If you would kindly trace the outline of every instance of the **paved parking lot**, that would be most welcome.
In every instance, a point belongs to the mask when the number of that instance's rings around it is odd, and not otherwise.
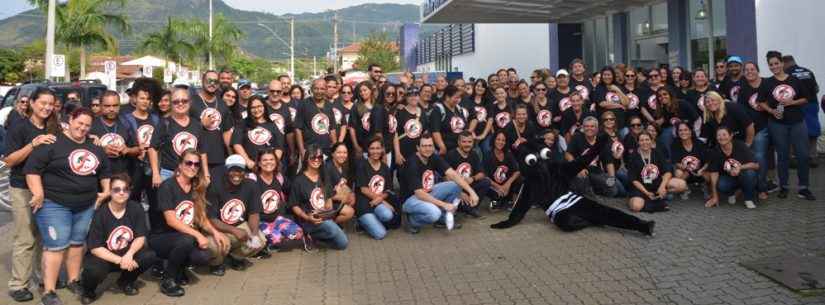
[[[741,205],[706,209],[698,196],[689,201],[674,201],[671,212],[640,216],[658,221],[656,238],[644,238],[635,233],[597,228],[566,234],[549,225],[540,210],[532,210],[522,224],[506,231],[493,231],[487,227],[507,215],[486,213],[482,220],[464,220],[464,228],[450,233],[429,228],[414,236],[401,231],[392,231],[384,241],[372,241],[362,234],[350,233],[351,247],[344,251],[322,250],[314,254],[296,250],[276,254],[269,260],[255,261],[255,266],[245,272],[230,271],[223,277],[197,274],[198,282],[188,287],[186,297],[174,299],[159,294],[156,281],[146,279],[140,295],[131,297],[107,290],[96,304],[136,305],[141,304],[325,304],[687,304],[825,304],[825,295],[801,296],[740,266],[740,262],[791,252],[799,254],[825,254],[825,193],[819,182],[825,177],[820,168],[813,177],[818,202],[773,199],[754,210],[747,210]],[[0,273],[0,283],[8,280],[10,235],[5,227],[0,230],[0,258],[6,263]],[[68,305],[79,303],[64,290],[61,295]],[[14,303],[3,293],[0,304]],[[611,201],[611,205],[623,208],[623,202]]]

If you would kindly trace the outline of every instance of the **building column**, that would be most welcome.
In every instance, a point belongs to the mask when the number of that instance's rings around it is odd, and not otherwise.
[[[401,52],[402,66],[405,70],[412,71],[416,71],[418,63],[417,62],[417,54],[416,54],[418,43],[418,39],[420,28],[420,24],[411,23],[402,25],[401,30],[400,44]]]
[[[688,43],[688,29],[687,18],[689,17],[688,0],[667,0],[668,20],[668,43],[669,63],[671,67],[680,66],[688,67],[688,55],[690,51],[690,47]]]
[[[612,15],[613,43],[613,61],[616,63],[628,63],[628,58],[627,54],[629,37],[628,32],[628,12],[620,12]]]
[[[755,1],[751,0],[725,0],[727,34],[726,38],[727,42],[727,53],[730,55],[736,55],[741,57],[746,61],[757,61],[758,56],[757,51],[757,47],[755,5]]]
[[[558,23],[549,23],[549,69],[552,71],[557,71],[559,68],[559,40]]]

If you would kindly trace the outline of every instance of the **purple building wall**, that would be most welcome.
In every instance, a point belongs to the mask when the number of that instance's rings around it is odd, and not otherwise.
[[[417,64],[417,49],[419,37],[420,25],[413,23],[408,23],[401,26],[400,41],[400,49],[403,69],[410,71],[416,71]]]

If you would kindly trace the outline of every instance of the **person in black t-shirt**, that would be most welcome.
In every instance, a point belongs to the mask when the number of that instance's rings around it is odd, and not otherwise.
[[[255,177],[258,187],[259,199],[261,203],[260,224],[260,230],[265,235],[268,247],[267,251],[275,250],[281,247],[283,242],[287,240],[302,240],[304,236],[303,230],[293,219],[286,209],[287,205],[285,191],[288,187],[284,178],[278,169],[280,162],[274,149],[266,149],[259,152],[257,156],[257,173]],[[266,258],[266,253],[262,255]]]
[[[662,86],[656,92],[656,109],[653,124],[659,131],[656,141],[665,158],[670,158],[670,149],[675,138],[675,134],[673,127],[678,123],[683,121],[693,125],[701,119],[694,106],[683,100],[678,100],[670,87]]]
[[[350,113],[354,104],[354,90],[352,85],[341,85],[339,98],[334,101],[333,106],[333,114],[335,118],[335,123],[339,128],[337,134],[338,138],[336,142],[347,142],[348,148],[352,148],[352,143],[347,140],[349,133],[348,133]],[[328,86],[332,82],[328,81]]]
[[[130,179],[124,174],[117,174],[110,179],[111,193],[109,200],[99,207],[92,218],[86,243],[89,250],[83,263],[81,303],[88,304],[97,298],[96,289],[98,285],[104,281],[110,272],[119,271],[120,276],[116,284],[124,294],[130,296],[138,294],[138,289],[135,285],[138,276],[160,261],[146,243],[146,237],[149,233],[146,223],[146,215],[141,205],[133,201],[129,201],[130,193]]]
[[[60,302],[54,292],[60,268],[65,256],[68,276],[71,285],[75,286],[79,284],[80,269],[88,228],[96,206],[109,194],[110,164],[102,148],[94,144],[88,137],[88,131],[94,115],[86,108],[78,108],[69,114],[69,127],[57,136],[53,144],[38,146],[30,155],[23,170],[32,195],[31,204],[36,224],[42,237],[43,247],[43,276],[44,290],[43,303]]]
[[[630,192],[629,209],[635,212],[657,212],[669,210],[667,196],[671,193],[680,193],[686,190],[687,186],[685,181],[681,179],[672,177],[672,173],[671,166],[668,161],[659,150],[653,148],[653,139],[649,133],[643,133],[638,137],[639,147],[635,154],[630,157],[630,161],[628,165],[628,173],[633,187]]]
[[[798,196],[807,200],[816,200],[809,188],[809,147],[807,126],[804,121],[803,109],[808,102],[808,92],[802,82],[784,71],[781,60],[781,53],[774,51],[769,51],[767,55],[767,61],[773,76],[764,80],[765,84],[760,90],[759,101],[763,109],[772,115],[768,124],[770,134],[778,156],[777,169],[781,188],[778,197],[785,199],[788,194],[788,171],[790,164],[790,149],[793,145],[794,156],[797,160]]]
[[[503,131],[499,131],[494,134],[493,139],[493,151],[491,156],[486,161],[485,168],[487,173],[490,173],[491,180],[490,191],[487,193],[490,198],[490,209],[498,209],[511,208],[516,200],[521,187],[520,176],[518,165],[512,155],[509,153],[510,149],[507,145],[507,137]],[[516,147],[527,142],[517,142]]]
[[[728,196],[728,203],[736,204],[736,191],[740,189],[745,200],[745,206],[750,209],[755,208],[758,175],[757,171],[759,166],[749,148],[742,142],[734,139],[729,127],[720,127],[717,131],[717,141],[719,145],[712,150],[708,170],[711,176],[712,196],[706,203],[706,207],[717,206],[720,194]]]
[[[697,181],[706,183],[709,191],[710,176],[707,170],[708,160],[706,153],[707,148],[702,142],[697,140],[693,133],[693,131],[687,123],[681,122],[676,127],[678,139],[673,144],[671,151],[672,154],[671,159],[674,169],[673,177],[687,181],[685,182]],[[689,198],[690,191],[689,187],[682,195],[683,201]]]
[[[716,92],[711,91],[706,94],[704,100],[706,106],[703,114],[704,118],[704,123],[702,127],[702,137],[707,139],[709,147],[714,147],[716,143],[715,138],[716,131],[721,125],[737,131],[734,135],[737,140],[744,141],[749,147],[753,142],[755,131],[754,124],[750,117],[745,110],[740,104],[733,102],[727,102]]]
[[[27,114],[29,110],[29,96],[18,96],[13,109],[9,113],[4,123],[3,128],[8,131],[12,129],[12,126],[18,125],[18,123],[23,121],[28,118]]]
[[[469,194],[468,203],[472,206],[478,205],[478,196],[468,183],[438,155],[434,154],[435,148],[431,135],[423,134],[417,147],[417,154],[404,166],[401,182],[401,197],[404,202],[402,209],[406,217],[405,222],[405,230],[412,234],[418,233],[421,226],[439,221],[438,225],[446,227],[446,215],[442,213],[442,209],[448,213],[454,212],[459,204],[462,190]],[[439,182],[443,178],[450,181]]]
[[[586,117],[594,116],[596,114],[584,108],[583,103],[583,98],[580,93],[574,92],[569,96],[570,106],[562,112],[560,126],[560,130],[566,143],[570,143],[574,135],[576,135],[582,125],[583,121]]]
[[[630,100],[628,97],[614,81],[615,77],[613,69],[609,67],[606,67],[601,70],[600,84],[594,89],[593,100],[596,106],[597,113],[600,117],[604,112],[612,112],[615,117],[616,128],[622,136],[628,133],[625,128],[626,116],[626,112],[629,108],[630,104]]]
[[[505,128],[497,132],[503,132],[506,137],[506,142],[507,150],[512,150],[517,146],[523,143],[527,143],[530,145],[536,144],[537,139],[538,130],[534,122],[530,121],[528,117],[529,116],[528,105],[519,104],[515,107],[514,114],[514,120]]]
[[[206,144],[203,140],[203,130],[201,123],[189,116],[190,102],[188,89],[176,89],[172,94],[173,114],[161,120],[158,127],[152,134],[149,152],[149,158],[152,171],[152,186],[156,188],[164,181],[172,176],[179,163],[183,152],[190,149],[202,150]],[[206,180],[210,179],[207,156],[204,152],[201,157],[205,165],[201,169]]]
[[[120,103],[119,93],[112,91],[106,91],[101,97],[101,109],[100,116],[95,119],[91,127],[90,134],[96,144],[103,147],[110,161],[112,174],[125,173],[129,170],[130,162],[143,152],[137,142],[136,135],[118,118]]]
[[[474,150],[474,143],[473,136],[470,132],[466,131],[459,136],[458,147],[447,154],[446,159],[449,164],[457,173],[463,177],[468,184],[475,190],[476,194],[487,194],[490,189],[491,181],[486,175],[479,155]],[[462,202],[458,209],[474,218],[480,217],[480,213],[477,206],[469,206],[468,193],[462,193]]]
[[[326,161],[322,169],[323,181],[334,189],[334,196],[333,203],[334,209],[339,211],[334,216],[334,220],[338,225],[343,225],[354,217],[355,213],[356,196],[353,190],[355,180],[350,156],[346,145],[342,143],[334,143],[331,149],[331,155]],[[339,204],[343,207],[338,208]]]
[[[250,98],[248,105],[246,119],[243,120],[243,124],[236,125],[232,141],[232,145],[235,152],[244,158],[248,169],[253,169],[258,152],[265,149],[274,149],[279,160],[283,158],[285,149],[284,136],[280,129],[271,121],[269,109],[258,95]]]
[[[380,134],[382,130],[382,121],[384,108],[377,104],[377,99],[378,91],[373,83],[369,81],[363,81],[356,86],[356,91],[358,95],[358,100],[352,108],[350,112],[349,125],[349,131],[352,143],[354,147],[354,155],[359,156],[363,155],[368,140],[376,134]]]
[[[230,155],[225,162],[225,168],[215,169],[216,179],[209,185],[207,197],[208,204],[208,217],[213,227],[224,234],[229,240],[230,248],[229,253],[225,258],[226,263],[234,270],[246,270],[251,264],[246,258],[258,253],[265,245],[265,237],[259,228],[260,221],[261,203],[259,199],[257,186],[255,182],[246,178],[246,161],[239,155]],[[224,257],[220,256],[217,248],[209,248],[221,263],[212,267],[216,269],[224,269],[223,264]]]
[[[769,160],[768,151],[770,144],[770,137],[768,123],[770,114],[762,108],[762,104],[759,103],[759,93],[766,83],[759,73],[759,68],[754,62],[746,62],[744,65],[745,77],[740,91],[738,103],[747,110],[748,114],[754,123],[755,134],[751,148],[757,161],[760,165],[759,172],[759,181],[760,199],[766,199],[767,192],[773,192],[779,190],[779,186],[768,180]]]
[[[204,152],[207,156],[208,165],[209,169],[215,168],[221,166],[229,151],[230,140],[234,126],[233,117],[223,99],[219,87],[218,73],[214,71],[208,71],[203,74],[202,80],[204,87],[190,97],[189,115],[193,118],[199,121],[203,131],[199,141],[204,143],[203,147],[198,149]]]
[[[322,150],[326,151],[330,148],[331,144],[336,142],[337,138],[337,127],[333,110],[332,104],[326,101],[326,82],[322,79],[316,79],[312,84],[312,99],[308,99],[301,102],[297,109],[298,110],[295,122],[296,126],[296,138],[299,153],[303,153],[305,147],[314,144],[318,145]]]
[[[597,194],[610,197],[617,196],[620,190],[615,181],[615,176],[608,176],[604,166],[604,162],[600,159],[609,159],[610,155],[616,158],[621,158],[621,154],[624,150],[613,149],[614,144],[612,144],[604,151],[600,151],[598,157],[586,168],[580,172],[570,184],[572,189],[579,194]],[[564,158],[568,161],[576,160],[577,156],[586,154],[590,149],[596,149],[595,145],[599,134],[599,125],[598,120],[591,116],[584,118],[581,132],[576,134],[568,144]]]
[[[426,119],[424,116],[424,110],[419,105],[419,92],[413,90],[405,98],[406,103],[404,107],[397,112],[398,127],[394,136],[395,155],[394,159],[396,164],[400,169],[406,162],[406,160],[414,156],[416,152],[415,147],[417,146],[419,138],[426,130]]]
[[[475,118],[468,118],[469,114],[467,110],[457,104],[461,101],[461,90],[454,86],[449,85],[444,90],[444,97],[442,103],[436,104],[433,112],[430,116],[430,125],[429,129],[432,134],[440,156],[445,156],[446,152],[457,147],[458,135],[465,130],[474,130],[476,123]]]
[[[397,213],[399,209],[397,196],[392,190],[392,176],[389,168],[385,162],[385,155],[382,138],[375,137],[368,143],[368,158],[360,160],[357,166],[355,186],[356,198],[356,211],[359,225],[373,238],[379,240],[383,239],[387,233],[387,229],[394,220],[396,229],[401,220]]]

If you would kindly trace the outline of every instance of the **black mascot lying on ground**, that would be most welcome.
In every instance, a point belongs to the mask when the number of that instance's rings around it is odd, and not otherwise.
[[[614,208],[606,206],[571,191],[569,185],[576,175],[595,159],[611,141],[608,137],[603,135],[599,137],[593,148],[572,161],[555,161],[549,160],[551,154],[549,148],[542,148],[537,155],[535,149],[526,144],[519,145],[516,150],[517,158],[520,164],[520,170],[524,180],[524,186],[521,194],[507,220],[491,225],[492,229],[502,229],[509,228],[519,223],[533,204],[541,206],[551,221],[563,231],[569,232],[579,230],[591,226],[608,226],[637,231],[649,236],[653,235],[655,221],[645,221]]]

